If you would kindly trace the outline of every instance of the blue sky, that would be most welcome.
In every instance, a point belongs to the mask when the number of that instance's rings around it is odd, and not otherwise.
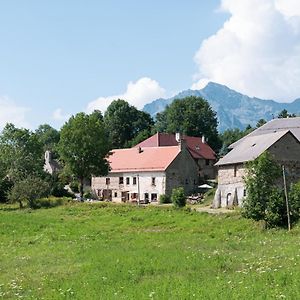
[[[195,0],[181,1],[93,0],[51,0],[46,1],[30,0],[1,0],[0,8],[0,129],[7,122],[35,129],[39,124],[48,123],[58,128],[62,125],[69,115],[82,111],[88,112],[96,108],[104,110],[113,99],[120,97],[141,109],[145,103],[160,97],[169,97],[182,90],[190,88],[197,89],[202,87],[209,81],[214,81],[228,86],[246,94],[266,99],[270,98],[282,101],[290,101],[300,97],[300,0],[217,0],[203,1]]]
[[[128,82],[137,80],[142,77],[155,78],[169,94],[190,87],[195,69],[193,57],[202,40],[217,30],[223,23],[226,15],[215,12],[219,5],[219,1],[111,1],[56,1],[9,0],[0,2],[0,96],[13,101],[15,105],[30,109],[26,114],[26,123],[34,128],[39,124],[46,122],[58,127],[62,121],[54,121],[52,115],[57,108],[61,108],[63,114],[73,113],[86,110],[87,103],[99,97],[120,94],[125,90]]]

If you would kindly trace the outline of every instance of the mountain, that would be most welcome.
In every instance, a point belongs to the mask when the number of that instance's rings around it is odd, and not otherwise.
[[[300,98],[290,103],[282,103],[271,100],[265,100],[254,97],[252,98],[235,91],[221,84],[210,82],[202,90],[186,90],[169,99],[158,99],[144,106],[143,110],[149,113],[155,118],[156,113],[163,111],[166,106],[172,103],[173,99],[181,99],[188,96],[197,96],[206,99],[217,113],[219,124],[218,128],[220,132],[230,128],[237,128],[244,129],[249,124],[254,127],[259,119],[264,119],[268,121],[275,117],[285,108],[290,113],[300,114]]]

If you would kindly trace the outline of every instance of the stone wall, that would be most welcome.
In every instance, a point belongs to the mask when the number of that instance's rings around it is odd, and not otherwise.
[[[219,167],[218,174],[218,188],[216,192],[215,197],[213,204],[214,207],[230,207],[235,205],[242,206],[244,195],[245,197],[245,187],[243,178],[245,175],[245,168],[244,164],[236,164],[234,165],[224,165]]]
[[[190,194],[194,192],[198,185],[198,167],[195,161],[190,154],[186,149],[182,149],[182,150],[176,158],[170,165],[167,169],[166,172],[167,179],[166,184],[166,194],[171,195],[172,189],[182,186],[184,189],[186,194]]]
[[[199,167],[199,174],[201,178],[208,179],[216,179],[217,169],[214,165],[215,163],[215,160],[198,159],[197,162],[197,163]]]

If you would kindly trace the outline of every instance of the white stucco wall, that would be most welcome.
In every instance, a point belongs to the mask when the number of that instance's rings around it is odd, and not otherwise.
[[[112,191],[112,201],[117,202],[122,202],[122,192],[129,192],[129,199],[132,200],[131,196],[134,194],[138,194],[138,187],[139,185],[140,200],[145,200],[145,193],[149,193],[149,200],[151,200],[151,194],[157,194],[157,202],[161,194],[165,194],[166,176],[164,172],[128,172],[124,173],[111,173],[104,177],[92,177],[92,188],[97,195],[99,190],[108,189]],[[123,184],[119,184],[119,177],[123,177]],[[106,178],[110,178],[110,183],[108,186],[106,183]],[[136,184],[133,184],[133,177],[136,177]],[[155,178],[155,185],[152,185],[152,178]],[[129,178],[129,184],[126,184],[126,178]]]

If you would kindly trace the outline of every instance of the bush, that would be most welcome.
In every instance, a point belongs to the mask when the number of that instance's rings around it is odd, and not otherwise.
[[[74,193],[79,193],[79,182],[75,180],[73,181],[72,181],[69,185],[71,189]]]
[[[249,164],[247,165],[247,173],[245,180],[247,191],[247,197],[244,202],[242,213],[244,217],[253,219],[257,221],[264,221],[267,227],[273,227],[277,226],[286,227],[288,222],[287,218],[287,210],[285,196],[281,188],[279,188],[278,183],[282,182],[281,178],[281,170],[279,165],[273,161],[271,156],[266,152]],[[300,183],[291,185],[289,195],[289,207],[291,224],[299,220],[300,214]]]
[[[42,198],[35,201],[35,207],[33,208],[50,208],[62,205],[71,200],[71,198],[61,197],[63,198],[50,197],[48,198]]]
[[[287,217],[286,204],[283,192],[276,188],[274,188],[268,197],[268,199],[265,211],[265,215],[264,219],[266,223],[267,227],[269,227],[282,226],[282,227],[287,225]]]
[[[59,176],[55,175],[51,176],[51,175],[47,178],[50,185],[50,195],[56,197],[69,197],[74,198],[75,196],[75,195],[64,188],[65,186],[64,182],[61,180]]]
[[[21,209],[23,206],[23,201],[26,201],[30,208],[36,208],[36,201],[40,198],[44,196],[48,196],[50,188],[49,183],[42,179],[34,176],[27,176],[26,178],[15,182],[14,185],[8,194],[8,199],[12,202],[18,202]]]
[[[171,200],[169,196],[164,194],[161,194],[159,198],[159,202],[160,204],[164,204],[171,203]]]
[[[8,201],[8,195],[7,195],[10,190],[13,186],[13,183],[7,178],[3,178],[5,179],[0,180],[0,202],[4,203]]]
[[[244,201],[242,213],[244,217],[256,220],[256,221],[263,220],[270,224],[278,224],[277,216],[278,212],[277,208],[269,202],[275,201],[277,203],[281,202],[276,185],[281,174],[280,166],[274,161],[268,152],[264,152],[263,154],[253,161],[252,161],[247,164],[246,175],[244,179],[246,184],[247,196]],[[274,216],[274,222],[270,219]],[[268,212],[268,215],[265,213]]]
[[[179,187],[172,190],[172,192],[171,199],[174,206],[178,208],[183,207],[186,205],[186,199],[183,187]]]
[[[298,221],[300,217],[300,182],[291,185],[289,195],[289,205],[290,213],[291,223],[294,223]]]

